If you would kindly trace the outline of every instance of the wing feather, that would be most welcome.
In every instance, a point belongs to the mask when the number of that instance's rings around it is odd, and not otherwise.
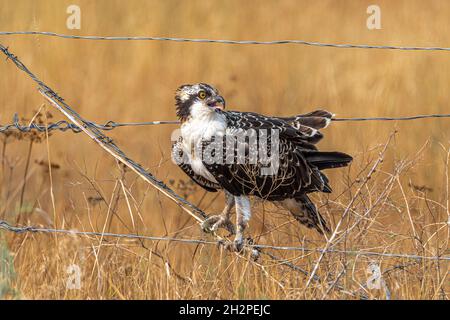
[[[283,119],[268,117],[254,113],[233,111],[225,112],[229,133],[247,130],[252,130],[256,131],[258,142],[261,137],[260,130],[266,128],[269,139],[267,143],[269,155],[271,151],[270,130],[277,130],[279,139],[278,147],[279,167],[275,174],[271,175],[262,174],[262,169],[268,166],[259,161],[255,163],[245,162],[238,162],[236,154],[234,161],[223,162],[223,165],[203,163],[223,188],[235,195],[247,194],[254,195],[269,200],[277,200],[295,197],[306,192],[319,191],[327,191],[329,187],[319,170],[310,165],[302,152],[318,150],[309,140],[304,131],[299,130]],[[244,149],[246,153],[243,160],[248,160],[253,151],[249,145],[249,141],[246,140]],[[224,149],[224,154],[229,156],[230,152]]]
[[[218,184],[208,180],[202,176],[195,173],[187,160],[187,158],[184,153],[182,146],[181,137],[178,141],[173,144],[172,149],[172,159],[193,181],[206,190],[210,192],[217,192],[217,190],[221,189],[221,186]]]

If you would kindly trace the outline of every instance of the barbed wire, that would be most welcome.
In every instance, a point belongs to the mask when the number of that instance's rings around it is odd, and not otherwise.
[[[83,231],[62,229],[46,228],[42,228],[31,226],[13,226],[4,220],[0,220],[0,229],[16,233],[23,233],[27,232],[32,233],[55,233],[68,235],[85,236],[92,236],[118,238],[147,240],[154,241],[160,241],[177,242],[189,244],[218,245],[218,242],[199,239],[193,239],[157,236],[151,236],[132,234],[123,234],[104,232]],[[309,248],[301,246],[280,246],[256,244],[246,244],[246,246],[256,249],[269,249],[283,251],[294,251],[326,253],[341,254],[361,256],[375,256],[391,258],[400,258],[416,260],[437,260],[450,261],[450,256],[423,256],[411,254],[388,253],[368,251],[331,249]]]
[[[429,47],[413,46],[383,45],[353,44],[346,44],[326,43],[301,40],[274,40],[268,41],[246,40],[209,39],[203,38],[189,38],[167,37],[143,36],[91,36],[71,35],[52,32],[40,31],[0,31],[0,36],[21,35],[39,35],[51,37],[55,37],[68,39],[87,40],[120,41],[167,41],[180,42],[203,43],[211,43],[235,45],[287,45],[285,44],[312,46],[338,48],[361,49],[376,49],[391,50],[414,51],[450,51],[450,47],[441,47],[433,46]]]
[[[426,115],[415,115],[411,116],[391,117],[367,117],[345,118],[333,118],[331,119],[332,121],[341,122],[364,121],[406,121],[422,119],[439,118],[450,118],[450,114],[430,114]]]
[[[54,123],[50,123],[46,126],[47,125],[40,124],[33,122],[27,125],[23,125],[19,123],[19,118],[18,113],[14,114],[12,123],[4,125],[0,125],[0,133],[2,133],[13,130],[18,130],[22,132],[29,132],[34,130],[42,132],[57,130],[65,132],[69,130],[75,133],[79,133],[82,132],[82,129],[76,125],[65,120],[62,120]],[[99,124],[91,121],[85,121],[85,126],[107,131],[114,129],[118,127],[137,126],[159,125],[164,124],[179,124],[179,121],[158,121],[136,122],[117,122],[110,120],[103,124]]]
[[[173,201],[185,212],[195,219],[197,223],[201,224],[208,217],[206,213],[197,206],[180,196],[162,181],[146,170],[138,163],[129,157],[107,136],[94,126],[89,126],[90,122],[85,119],[67,104],[62,97],[58,95],[55,91],[45,84],[24,65],[17,56],[9,52],[8,48],[0,44],[0,49],[6,56],[10,60],[22,71],[28,75],[32,80],[38,84],[40,93],[59,111],[64,115],[75,125],[118,161],[125,165],[132,170],[153,187]],[[271,255],[272,260],[277,261],[281,264],[297,271],[301,269],[289,262]],[[250,252],[252,258],[256,258],[261,252],[244,246],[244,252]],[[214,236],[223,244],[228,244],[229,241],[214,233]],[[307,274],[303,269],[302,273]]]
[[[112,37],[110,36],[80,36],[41,31],[0,31],[0,35],[40,35],[70,39],[91,40],[141,40],[164,41],[187,42],[234,44],[259,44],[263,45],[284,44],[298,44],[316,46],[343,48],[387,49],[408,50],[439,50],[450,51],[450,48],[436,47],[416,47],[394,46],[353,45],[351,44],[337,44],[313,42],[298,40],[284,40],[266,41],[244,40],[228,40],[206,39],[180,38],[167,37],[127,36]],[[75,133],[79,133],[83,130],[75,125],[64,120],[56,123],[51,123],[47,127],[36,123],[32,123],[27,126],[19,124],[17,115],[15,115],[12,124],[0,125],[0,134],[12,130],[18,130],[22,132],[28,132],[34,130],[41,132],[56,130],[65,131],[70,130]],[[118,127],[155,125],[168,124],[178,124],[180,121],[159,121],[131,122],[121,123],[110,120],[103,124],[99,124],[85,120],[83,124],[87,127],[94,128],[98,130],[111,130]],[[432,114],[430,115],[418,115],[402,117],[375,117],[353,118],[333,118],[332,120],[337,122],[364,121],[400,121],[433,118],[450,118],[450,114]],[[44,91],[50,92],[56,96],[57,94],[31,73],[24,70],[35,80]],[[0,49],[10,58],[7,47],[2,46]],[[24,65],[17,65],[18,62],[13,60],[19,68],[23,69]]]
[[[12,61],[19,69],[27,74],[34,82],[38,84],[40,93],[51,102],[67,117],[90,137],[99,144],[107,151],[112,154],[120,161],[125,164],[160,191],[176,203],[198,221],[207,216],[205,212],[176,193],[162,181],[158,179],[129,157],[107,136],[94,126],[90,126],[91,122],[86,120],[67,104],[61,96],[43,82],[22,63],[19,58],[10,52],[4,45],[0,44],[0,51],[4,53],[8,59]]]
[[[40,93],[48,100],[76,126],[90,137],[103,148],[121,162],[129,167],[158,190],[164,194],[199,222],[207,218],[206,213],[190,202],[177,194],[163,182],[159,180],[137,163],[126,155],[109,137],[105,135],[95,126],[91,122],[84,119],[73,109],[52,89],[43,82],[35,75],[13,54],[9,52],[8,48],[0,44],[0,49],[19,69],[27,74],[32,80],[38,84]],[[58,229],[54,229],[36,228],[31,226],[21,227],[15,227],[11,226],[0,220],[2,229],[17,232],[53,232],[68,233],[73,231]],[[259,251],[264,248],[268,249],[287,250],[302,250],[306,252],[310,248],[292,247],[280,247],[265,245],[254,245],[253,250],[249,250],[253,254],[254,250]],[[308,273],[290,262],[279,258],[269,253],[260,252],[283,265],[307,275]],[[384,253],[383,255],[402,258],[439,260],[450,260],[450,257],[423,257],[415,255],[391,254]],[[372,252],[365,252],[364,255],[380,255],[380,253]],[[181,239],[175,241],[203,241],[192,239]],[[311,278],[317,281],[321,279],[312,273]],[[130,235],[122,234],[117,237],[129,238]],[[216,238],[222,241],[226,240],[215,234]],[[327,248],[330,253],[338,250]],[[114,234],[105,234],[102,236],[114,236]],[[354,251],[354,254],[363,254],[360,252]],[[133,237],[143,237],[138,235],[131,235]],[[339,291],[344,289],[339,286]],[[310,249],[318,251],[322,249]],[[217,242],[209,242],[217,244]]]
[[[69,130],[74,133],[78,133],[82,132],[82,129],[74,124],[64,120],[48,124],[47,126],[33,122],[27,125],[23,125],[19,123],[19,118],[18,113],[14,114],[12,123],[4,125],[0,125],[0,133],[4,133],[13,130],[18,130],[21,132],[29,132],[34,130],[42,132],[57,130],[65,132]],[[140,126],[160,125],[167,124],[180,124],[180,121],[176,120],[151,121],[139,122],[117,122],[110,120],[103,124],[99,124],[91,121],[85,121],[85,126],[96,128],[96,129],[108,131],[119,127]],[[450,114],[431,114],[429,115],[420,115],[400,117],[376,117],[354,118],[332,118],[332,121],[339,122],[379,121],[403,121],[434,118],[450,118]]]

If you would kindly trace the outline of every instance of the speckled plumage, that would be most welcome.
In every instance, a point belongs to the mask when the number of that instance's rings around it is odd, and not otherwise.
[[[329,231],[325,221],[320,215],[307,195],[316,191],[330,193],[331,189],[328,179],[321,171],[323,169],[346,166],[353,159],[344,153],[334,152],[320,152],[315,145],[324,136],[318,131],[329,124],[333,115],[327,111],[321,110],[292,117],[272,117],[250,112],[226,111],[221,108],[209,108],[210,104],[199,100],[196,96],[199,90],[208,90],[208,95],[212,98],[219,95],[218,91],[211,86],[204,84],[182,86],[177,91],[177,113],[182,122],[180,139],[174,143],[173,152],[185,160],[178,164],[183,171],[207,191],[214,192],[222,188],[237,199],[239,204],[246,203],[242,197],[255,196],[266,200],[279,202],[292,213],[299,222],[320,232]],[[252,163],[249,159],[258,151],[246,140],[232,144],[230,153],[230,145],[223,144],[223,151],[213,149],[209,156],[217,161],[210,161],[203,153],[200,167],[193,161],[198,161],[188,146],[195,144],[204,150],[213,142],[224,141],[238,132],[252,132],[258,142],[268,134],[267,151],[269,155],[277,153],[279,160],[278,170],[272,175],[261,175],[262,169],[269,165],[260,162]],[[272,150],[270,133],[276,133],[278,137],[277,150]],[[244,151],[240,158],[235,151],[239,145]],[[247,220],[251,217],[244,214]]]

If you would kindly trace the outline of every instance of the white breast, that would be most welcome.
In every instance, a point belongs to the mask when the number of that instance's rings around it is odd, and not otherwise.
[[[202,150],[200,148],[202,140],[209,140],[214,136],[224,136],[226,129],[226,120],[224,115],[208,110],[203,110],[191,110],[192,117],[181,126],[181,133],[183,140],[183,152],[188,155],[191,167],[195,173],[202,176],[212,182],[217,183],[216,179],[213,176],[206,168],[203,163],[201,158],[193,152],[195,146],[198,150]]]

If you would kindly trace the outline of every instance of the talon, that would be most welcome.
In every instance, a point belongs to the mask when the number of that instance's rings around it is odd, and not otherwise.
[[[234,226],[231,222],[231,221],[228,220],[224,225],[225,229],[229,232],[229,235],[227,236],[231,236],[236,234],[236,231]]]
[[[237,252],[241,252],[243,248],[244,243],[242,237],[236,237],[236,238],[233,242],[233,246],[235,251]]]
[[[259,259],[260,255],[260,251],[256,248],[252,248],[251,253],[251,257],[253,261],[257,261]]]
[[[224,244],[224,248],[229,251],[231,252],[234,251],[234,246],[232,242],[227,242]]]
[[[218,221],[211,226],[211,230],[214,231],[216,231],[220,226],[221,222],[220,220]]]
[[[261,250],[259,247],[252,247],[255,243],[253,239],[254,238],[248,237],[245,240],[245,244],[249,246],[250,246],[249,249],[251,253],[250,252],[250,256],[253,261],[257,261],[258,260],[260,256]]]
[[[215,215],[208,218],[203,222],[202,221],[201,227],[204,232],[209,232],[207,233],[213,232],[219,229],[219,228],[223,228],[230,232],[230,236],[231,235],[235,234],[235,229],[233,225],[229,219],[221,215]]]
[[[217,247],[224,246],[222,247],[226,248],[226,244],[227,245],[225,240],[221,239],[217,241]]]
[[[216,231],[212,228],[214,227],[213,223],[214,225],[218,219],[219,220],[220,217],[218,216],[212,216],[208,218],[201,223],[201,228],[204,232],[209,233]]]
[[[210,225],[206,223],[208,221],[203,221],[201,224],[201,228],[203,232],[208,233],[212,232],[211,228],[210,230]]]

